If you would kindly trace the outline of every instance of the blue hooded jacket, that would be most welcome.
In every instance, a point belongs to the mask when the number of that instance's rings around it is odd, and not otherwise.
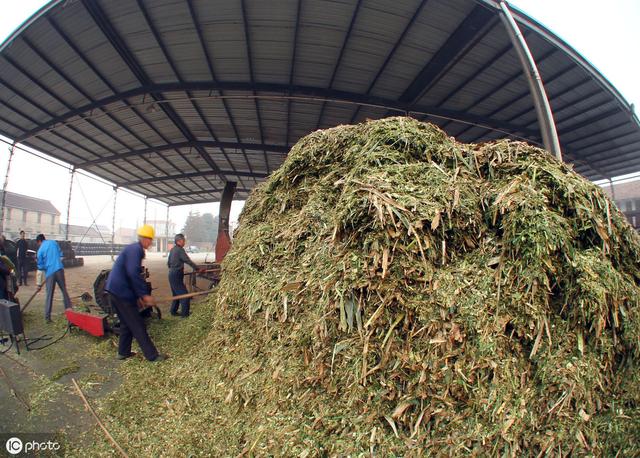
[[[59,270],[63,269],[63,265],[61,259],[63,254],[57,242],[52,240],[43,240],[37,252],[37,266],[38,270],[44,270],[46,279]]]
[[[138,241],[126,246],[118,256],[109,275],[106,283],[105,290],[116,296],[124,302],[136,303],[137,299],[141,297],[149,294],[146,283],[141,274],[142,270],[142,260],[145,254],[144,249]]]

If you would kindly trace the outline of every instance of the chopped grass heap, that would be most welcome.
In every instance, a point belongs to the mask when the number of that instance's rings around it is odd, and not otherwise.
[[[131,423],[144,430],[144,439],[126,445],[144,452],[250,454],[412,454],[497,456],[606,455],[637,456],[640,452],[640,238],[601,190],[543,151],[520,142],[500,141],[484,145],[461,145],[434,126],[406,118],[392,118],[315,132],[296,143],[284,164],[247,201],[219,289],[190,324],[199,330],[190,341],[183,322],[173,359],[160,369],[139,366],[121,391],[131,393],[148,386],[160,395],[156,402],[147,400],[136,414],[111,408],[111,422],[124,432]]]

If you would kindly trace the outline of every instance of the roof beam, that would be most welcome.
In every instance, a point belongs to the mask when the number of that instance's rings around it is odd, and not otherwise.
[[[617,107],[594,116],[578,123],[577,123],[558,130],[561,135],[565,135],[571,132],[573,132],[589,125],[607,118],[610,116],[620,113],[622,114],[621,107]]]
[[[628,132],[623,134],[619,134],[615,135],[615,138],[610,138],[603,140],[599,140],[599,141],[576,147],[581,151],[598,146],[609,143],[613,141],[619,141],[627,137],[634,135],[639,135],[640,132],[636,131]],[[619,124],[614,127],[609,128],[604,131],[600,131],[599,133],[607,132],[623,126],[627,126],[630,124],[626,121],[625,123]],[[577,139],[567,143],[569,144],[576,143],[583,140],[583,138],[579,138]],[[589,157],[592,153],[587,154],[583,157]],[[634,141],[640,142],[640,137]]]
[[[373,79],[369,85],[365,95],[369,95],[380,77],[395,54],[397,50],[403,41],[406,35],[416,20],[419,16],[429,0],[422,0],[409,21],[398,39],[389,53]],[[357,106],[350,120],[350,124],[353,124],[362,106]]]
[[[146,85],[151,84],[151,80],[132,54],[124,41],[117,32],[98,3],[88,0],[82,0],[82,3],[105,36],[129,69],[142,85]],[[166,116],[171,120],[187,141],[194,141],[195,138],[186,125],[172,107],[167,103],[161,103],[160,107]],[[198,150],[201,156],[213,170],[217,170],[218,166],[202,150]],[[158,92],[150,92],[151,96],[158,102],[165,102],[163,95]],[[224,179],[221,174],[220,179]]]
[[[229,170],[217,170],[219,171],[210,170],[206,171],[192,172],[174,175],[169,175],[158,177],[154,177],[131,181],[125,183],[121,183],[122,186],[133,186],[157,182],[161,182],[175,180],[214,176],[222,174],[225,178],[228,176],[267,178],[268,174],[256,172],[245,172]]]
[[[333,72],[327,88],[331,89],[332,88],[346,48],[349,40],[361,6],[363,0],[358,0],[356,5],[352,14],[351,20],[346,33],[337,59],[334,66]],[[316,130],[320,129],[321,124],[327,102],[323,100],[321,107],[316,126]]]
[[[134,157],[144,156],[146,154],[156,153],[164,151],[182,148],[193,148],[197,147],[206,148],[216,148],[243,149],[259,151],[266,150],[271,152],[287,154],[288,150],[286,147],[277,145],[270,145],[246,143],[211,141],[186,141],[188,142],[175,143],[146,148],[138,150],[134,150],[85,162],[77,165],[78,168],[84,168],[93,166],[99,164],[111,162],[118,160]]]
[[[191,17],[193,23],[200,43],[211,78],[214,83],[217,83],[217,79],[210,54],[204,38],[200,24],[197,19],[197,15],[193,4],[193,0],[187,0],[187,3]],[[234,118],[222,91],[218,91],[221,97],[221,101],[236,138],[239,143],[241,140]]]
[[[174,206],[193,205],[202,204],[206,204],[218,202],[221,200],[219,199],[215,200],[207,199],[202,199],[200,200],[193,200],[185,202],[168,203],[168,205],[172,207]],[[239,198],[238,194],[241,194],[241,192],[236,192],[236,195],[234,195],[234,198]]]
[[[244,28],[245,42],[247,54],[247,59],[249,70],[249,74],[251,85],[255,86],[255,79],[253,65],[253,58],[251,44],[250,33],[247,15],[245,0],[240,0],[241,6],[242,19]],[[260,136],[260,142],[264,143],[264,133],[259,103],[258,99],[254,98],[255,107],[258,124],[258,129]],[[269,172],[269,165],[266,151],[263,152],[267,171]],[[249,170],[252,170],[252,168],[245,151],[243,151]],[[253,94],[256,94],[254,89]]]
[[[298,0],[297,10],[296,15],[296,23],[294,31],[294,35],[290,67],[289,76],[289,87],[292,87],[294,78],[295,62],[297,54],[297,50],[299,33],[299,28],[301,15],[302,5],[302,0]],[[288,147],[290,144],[290,137],[291,115],[291,100],[290,97],[287,101],[287,119],[285,143]],[[289,92],[289,96],[292,94]]]
[[[457,28],[423,68],[400,97],[398,101],[411,104],[419,100],[426,91],[441,78],[456,61],[460,54],[464,55],[469,50],[469,46],[476,35],[481,34],[486,27],[493,26],[494,13],[482,5],[476,5],[470,13],[460,24]]]
[[[153,198],[158,199],[163,198],[180,197],[185,196],[185,193],[165,193],[161,194],[149,195],[148,198]],[[195,195],[210,194],[215,193],[222,192],[224,188],[215,188],[211,189],[188,193],[188,195]],[[237,188],[235,192],[251,192],[251,189],[243,188]]]
[[[584,160],[585,160],[611,150],[614,149],[618,149],[625,148],[631,146],[636,145],[640,148],[640,138],[635,138],[637,139],[624,143],[620,144],[616,144],[612,146],[602,148],[596,151],[591,152],[587,154],[584,154],[579,157]],[[616,139],[612,138],[607,141],[612,142],[619,140],[617,136]],[[638,134],[635,131],[634,134]]]
[[[148,11],[142,1],[138,0],[138,6],[144,16],[145,20],[166,60],[174,73],[178,81],[183,82],[184,79],[178,69],[170,55],[165,44],[157,30]],[[199,116],[202,122],[209,132],[213,139],[217,141],[218,139],[203,115],[202,111],[196,101],[190,100],[192,105]],[[196,149],[209,166],[215,169],[217,166],[213,160],[206,152],[201,150],[196,145]],[[226,159],[229,160],[223,148],[222,152]],[[188,92],[187,94],[191,100],[192,94]],[[184,128],[188,131],[188,125],[184,124]],[[190,130],[188,134],[192,135]],[[176,112],[175,116],[179,116]],[[234,170],[236,168],[231,165]]]
[[[33,52],[68,84],[77,92],[90,102],[94,102],[93,98],[75,82],[71,78],[68,74],[67,74],[46,55],[37,48],[25,34],[21,38],[26,45]],[[88,121],[93,126],[117,143],[129,150],[131,147],[125,143],[119,138],[93,121]],[[106,116],[122,128],[124,127],[120,121],[115,118],[112,114],[102,109]],[[132,165],[145,174],[147,172],[138,166]],[[153,163],[149,162],[149,165],[159,170]],[[108,151],[113,152],[110,148],[104,148]]]
[[[273,93],[257,95],[267,98],[272,97],[288,98],[290,90],[292,97],[314,100],[324,100],[359,105],[369,105],[404,112],[424,113],[474,124],[479,123],[500,130],[506,129],[535,137],[539,135],[538,131],[527,129],[523,126],[506,124],[499,120],[483,116],[472,115],[466,110],[461,111],[444,109],[439,107],[423,105],[414,106],[384,98],[345,91],[335,90],[316,87],[280,84],[276,83],[257,83],[253,85],[246,82],[231,82],[196,81],[192,82],[155,84],[146,85],[104,98],[95,102],[69,111],[44,123],[20,136],[17,141],[21,141],[44,130],[49,129],[61,123],[67,123],[74,117],[106,105],[142,95],[174,92],[223,90],[228,91]],[[169,101],[161,100],[157,104],[162,106]]]
[[[68,36],[56,22],[53,18],[47,15],[47,21],[69,47],[73,50],[75,54],[98,78],[104,85],[110,89],[112,93],[117,94],[117,90],[111,83],[88,58]],[[122,102],[131,109],[134,114],[160,138],[167,142],[167,139],[141,114],[137,108],[130,104],[128,100],[122,100]],[[136,132],[118,120],[118,123],[131,135],[144,145],[150,147],[151,145],[137,134]],[[173,164],[162,157],[163,162],[171,168],[177,171],[181,171]],[[161,170],[156,164],[150,164],[155,168]],[[113,119],[117,119],[114,115]],[[106,113],[108,111],[102,110]]]

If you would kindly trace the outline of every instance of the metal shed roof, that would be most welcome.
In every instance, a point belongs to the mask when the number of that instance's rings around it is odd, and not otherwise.
[[[319,128],[405,113],[437,124],[462,142],[478,142],[508,136],[541,143],[536,114],[524,73],[500,18],[496,0],[257,0],[55,0],[46,5],[0,46],[0,133],[110,181],[170,205],[217,201],[227,180],[238,182],[236,197],[240,199],[282,163],[290,147],[302,136]],[[537,62],[552,107],[564,155],[585,177],[595,180],[640,171],[640,123],[625,100],[606,79],[567,44],[517,9],[514,14]]]

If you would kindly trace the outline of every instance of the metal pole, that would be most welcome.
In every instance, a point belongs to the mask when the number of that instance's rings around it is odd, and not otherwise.
[[[113,262],[114,258],[114,246],[115,228],[116,210],[117,194],[118,188],[119,187],[115,186],[113,188],[114,192],[113,201],[114,199],[113,206],[112,225],[111,246],[111,259]]]
[[[66,218],[65,239],[65,240],[69,240],[69,229],[70,209],[71,201],[73,185],[75,173],[75,166],[73,166],[71,170],[71,174],[69,190],[68,197],[67,214]]]
[[[237,183],[227,181],[225,185],[220,202],[219,219],[218,234],[215,249],[215,258],[216,262],[222,262],[222,261],[231,247],[231,241],[229,233],[229,222],[231,206]]]
[[[165,247],[167,254],[169,251],[168,245],[169,243],[169,213],[170,207],[171,206],[167,205],[166,216],[165,227],[166,243],[166,247]]]
[[[144,213],[143,224],[147,224],[147,198],[145,195],[144,202]]]
[[[512,43],[517,53],[529,85],[537,116],[545,149],[552,153],[558,160],[562,161],[562,156],[561,149],[551,109],[541,77],[539,73],[534,59],[522,34],[505,1],[501,0],[500,7],[502,12],[501,17]]]
[[[609,180],[611,191],[612,199],[614,202],[615,204],[615,193],[614,186],[613,182],[611,178],[609,178]]]
[[[15,141],[10,145],[9,151],[10,153],[7,165],[5,180],[3,187],[1,202],[0,215],[0,234],[4,232],[4,221],[5,211],[6,195],[8,184],[9,177],[10,173],[10,169],[16,145]]]

